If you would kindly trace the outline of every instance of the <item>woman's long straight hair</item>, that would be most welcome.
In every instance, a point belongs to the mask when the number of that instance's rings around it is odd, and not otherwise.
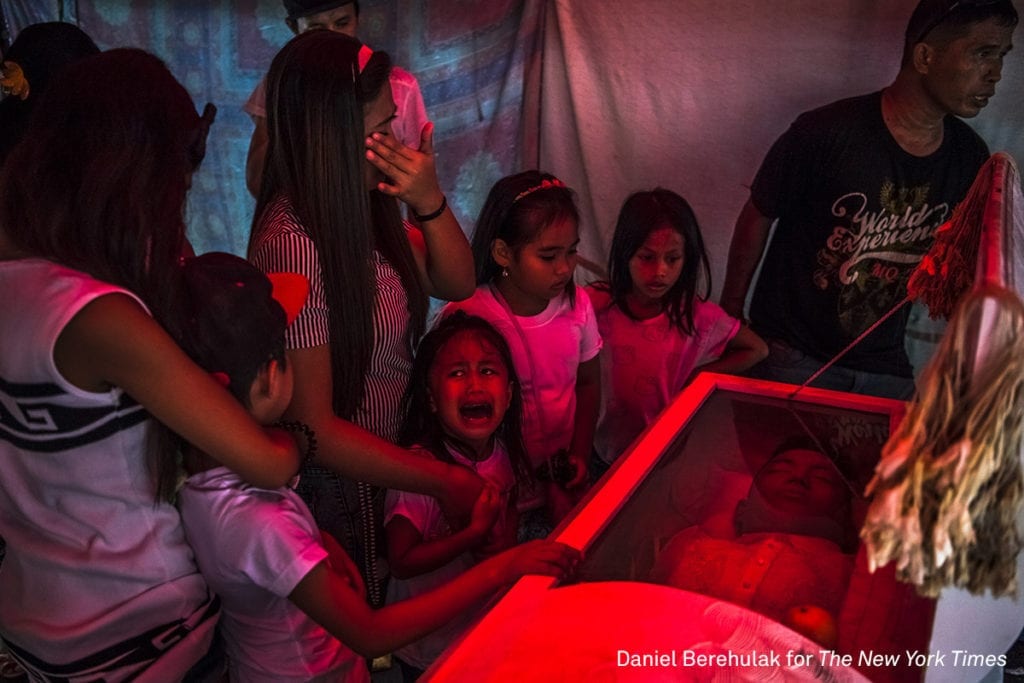
[[[53,261],[136,293],[146,304],[157,321],[166,326],[171,322],[179,273],[178,264],[185,245],[184,205],[190,177],[196,166],[204,132],[190,96],[158,58],[138,49],[116,49],[85,58],[63,69],[40,99],[22,139],[13,149],[0,174],[0,222],[4,236],[20,253]],[[176,483],[176,442],[167,429],[152,429],[151,455],[158,499],[169,499]]]
[[[377,249],[399,274],[408,294],[412,334],[419,337],[425,325],[427,301],[395,200],[364,187],[364,109],[387,85],[391,67],[387,53],[375,52],[360,73],[358,58],[361,45],[356,39],[329,31],[312,31],[295,36],[275,57],[267,77],[268,148],[249,245],[250,254],[264,228],[262,217],[269,203],[286,196],[319,255],[329,316],[330,349],[334,410],[338,416],[353,419],[365,395],[364,379],[368,371],[374,341],[373,321],[376,287],[373,253]]]

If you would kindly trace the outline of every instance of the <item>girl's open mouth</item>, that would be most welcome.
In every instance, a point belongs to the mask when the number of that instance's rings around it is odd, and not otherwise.
[[[460,415],[465,419],[470,420],[486,420],[491,418],[493,414],[493,404],[489,402],[476,402],[472,403],[467,403],[460,406],[459,411]]]

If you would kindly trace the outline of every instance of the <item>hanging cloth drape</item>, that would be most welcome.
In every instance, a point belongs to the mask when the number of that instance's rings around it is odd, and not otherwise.
[[[919,379],[918,390],[905,419],[887,442],[867,492],[874,497],[862,532],[872,569],[894,561],[898,577],[916,585],[922,595],[936,596],[944,586],[957,586],[978,595],[990,590],[995,597],[1016,593],[1016,557],[1022,546],[1015,521],[1022,496],[1021,436],[1024,413],[1024,270],[1020,248],[1024,243],[1024,205],[1017,166],[1009,155],[995,154],[980,171],[968,195],[937,235],[935,244],[909,282],[910,295],[927,303],[932,316],[953,314],[938,351]]]

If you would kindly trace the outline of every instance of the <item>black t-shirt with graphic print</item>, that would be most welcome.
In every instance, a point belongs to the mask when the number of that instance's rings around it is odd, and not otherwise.
[[[765,337],[780,339],[822,361],[830,359],[905,297],[908,277],[932,243],[935,230],[949,218],[990,153],[982,139],[963,121],[948,115],[941,148],[925,158],[905,153],[886,128],[881,114],[881,91],[868,95],[842,100],[799,116],[787,132],[774,143],[757,174],[750,195],[755,206],[763,215],[778,221],[751,301],[752,327]],[[904,349],[904,334],[909,310],[907,306],[876,329],[839,361],[839,365],[858,370],[909,377],[913,374]]]

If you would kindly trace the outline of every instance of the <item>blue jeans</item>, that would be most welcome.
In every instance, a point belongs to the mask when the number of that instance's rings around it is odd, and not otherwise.
[[[874,373],[833,365],[809,386],[826,389],[909,401],[914,392],[914,380],[910,378],[881,373]],[[769,349],[769,356],[746,373],[748,377],[801,385],[825,364],[778,339],[766,339]]]

